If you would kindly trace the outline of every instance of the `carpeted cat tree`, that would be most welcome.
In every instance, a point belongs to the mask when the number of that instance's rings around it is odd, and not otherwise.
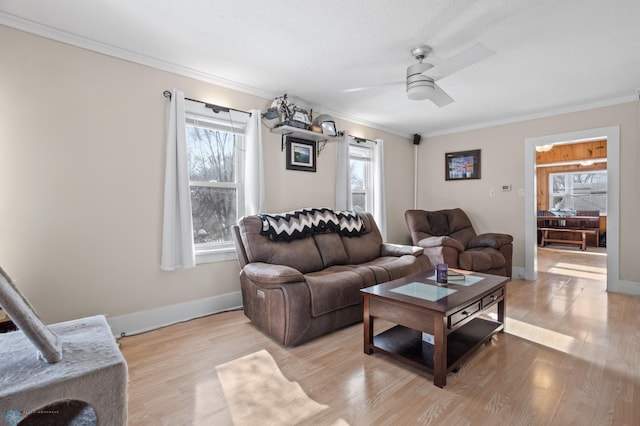
[[[102,425],[127,425],[127,365],[117,345],[104,316],[94,316],[47,326],[42,322],[5,272],[0,267],[0,306],[18,327],[19,331],[0,334],[0,424],[75,425],[95,424]]]

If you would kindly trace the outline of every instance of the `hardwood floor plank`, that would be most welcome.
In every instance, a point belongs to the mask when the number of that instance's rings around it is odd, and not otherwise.
[[[232,415],[216,370],[217,366],[264,349],[269,353],[286,379],[297,383],[310,399],[329,408],[305,419],[301,425],[398,425],[423,424],[488,425],[498,424],[521,425],[631,425],[640,423],[640,297],[606,293],[606,258],[605,254],[546,248],[539,250],[539,267],[551,272],[541,271],[535,283],[514,279],[508,285],[505,333],[498,334],[485,344],[455,373],[449,373],[445,389],[435,387],[430,375],[378,353],[365,355],[362,346],[362,324],[353,325],[294,348],[283,348],[253,327],[241,311],[223,313],[120,339],[122,351],[129,365],[129,425],[232,425]],[[383,321],[376,321],[376,334],[392,325]],[[264,412],[264,424],[281,424]]]

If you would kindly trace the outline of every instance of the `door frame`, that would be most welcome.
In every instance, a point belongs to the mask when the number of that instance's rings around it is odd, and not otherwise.
[[[619,126],[604,127],[525,139],[525,226],[525,280],[537,280],[537,239],[536,200],[537,193],[536,182],[536,147],[550,144],[586,142],[605,138],[607,142],[607,291],[637,294],[638,289],[633,287],[633,283],[625,281],[619,279],[619,215],[620,195],[619,191],[620,173],[620,131]]]

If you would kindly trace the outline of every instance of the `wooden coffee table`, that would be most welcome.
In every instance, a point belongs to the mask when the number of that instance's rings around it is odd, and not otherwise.
[[[425,370],[433,375],[435,386],[445,387],[447,373],[455,369],[471,355],[473,351],[495,334],[504,330],[506,285],[509,279],[505,277],[465,271],[457,271],[466,275],[465,281],[450,281],[446,287],[439,286],[435,281],[435,270],[361,289],[364,299],[364,353],[381,352]],[[383,319],[397,325],[388,330],[374,336],[374,318]],[[497,304],[497,320],[479,315]],[[422,331],[433,335],[433,345],[422,340]]]

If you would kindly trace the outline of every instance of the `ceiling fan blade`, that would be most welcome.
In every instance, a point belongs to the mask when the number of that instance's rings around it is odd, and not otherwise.
[[[449,96],[445,91],[436,84],[434,84],[434,90],[432,94],[429,98],[433,103],[439,107],[443,107],[449,104],[454,102],[454,99]]]
[[[349,93],[369,90],[372,89],[389,86],[402,85],[406,84],[406,81],[398,81],[394,82],[389,82],[372,85],[368,86],[364,86],[355,88],[352,88],[341,90],[345,93]]]
[[[423,74],[427,75],[435,80],[438,80],[466,67],[478,62],[495,54],[496,52],[479,43],[455,55],[426,71]]]

